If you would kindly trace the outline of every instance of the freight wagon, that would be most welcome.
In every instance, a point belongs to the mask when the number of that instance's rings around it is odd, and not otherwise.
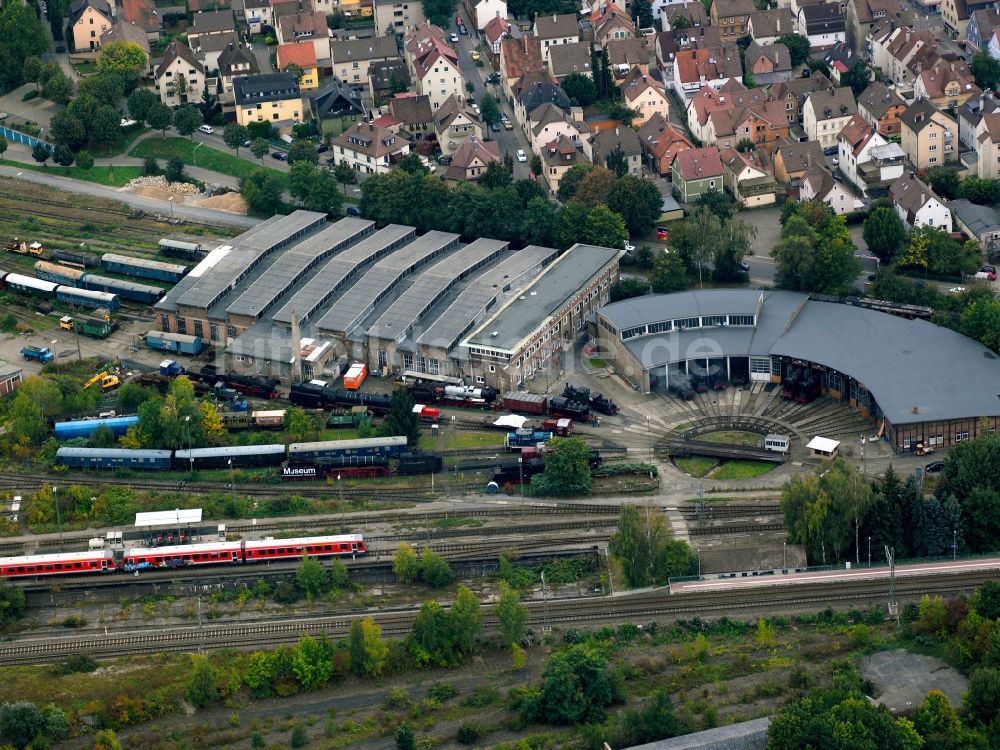
[[[50,256],[55,260],[58,260],[68,264],[73,264],[83,268],[88,268],[97,267],[100,265],[98,260],[93,254],[63,249],[55,249],[50,252]]]
[[[101,258],[101,264],[105,271],[142,278],[146,278],[175,283],[181,280],[188,270],[188,266],[126,256],[113,253],[105,253]]]
[[[194,356],[199,354],[205,349],[205,345],[201,337],[169,332],[164,332],[152,330],[146,333],[145,340],[148,347],[153,349],[190,355]]]
[[[117,328],[117,324],[101,318],[83,317],[78,317],[74,319],[74,323],[78,332],[84,335],[99,338],[106,338]]]
[[[201,244],[168,239],[161,239],[158,244],[159,252],[163,255],[169,257],[191,260],[200,260],[205,254]]]
[[[521,412],[529,414],[541,415],[546,412],[547,401],[546,396],[524,392],[509,392],[504,395],[502,400],[504,408],[516,412]]]
[[[125,434],[128,428],[139,423],[139,417],[134,415],[120,417],[100,419],[88,419],[54,423],[54,433],[57,440],[67,440],[77,438],[89,438],[95,430],[102,425],[108,427],[117,438]]]

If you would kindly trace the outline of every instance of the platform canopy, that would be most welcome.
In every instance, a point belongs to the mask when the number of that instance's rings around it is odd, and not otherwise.
[[[841,442],[832,439],[816,436],[806,445],[807,449],[827,453],[833,453],[839,446]]]
[[[184,524],[200,523],[202,519],[202,508],[194,509],[178,509],[174,510],[136,513],[135,527],[139,528],[162,527],[174,527]]]

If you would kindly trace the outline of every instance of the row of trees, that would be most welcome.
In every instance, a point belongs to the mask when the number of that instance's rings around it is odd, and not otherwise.
[[[855,256],[856,249],[843,217],[835,214],[828,204],[818,201],[807,203],[787,202],[783,208],[781,238],[771,253],[775,261],[775,282],[778,287],[792,291],[843,294],[850,292],[861,266]]]
[[[977,243],[972,240],[962,243],[955,240],[944,230],[928,226],[916,228],[908,232],[898,213],[889,201],[880,199],[875,201],[870,212],[863,225],[863,236],[869,251],[878,257],[882,265],[904,269],[910,272],[933,274],[939,276],[958,276],[976,271],[980,257],[980,250]]]
[[[613,555],[630,587],[640,587],[666,584],[669,578],[692,575],[697,571],[697,560],[694,550],[684,541],[674,540],[665,516],[660,509],[650,505],[641,506],[623,505],[620,511],[618,526],[609,543],[609,552]]]

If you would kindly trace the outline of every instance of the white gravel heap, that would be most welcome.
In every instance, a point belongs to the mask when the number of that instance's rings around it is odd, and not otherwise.
[[[153,187],[162,189],[172,194],[180,196],[187,196],[198,195],[200,191],[196,186],[189,183],[178,182],[170,183],[162,176],[143,176],[129,181],[124,188],[128,190],[133,190],[145,187]]]

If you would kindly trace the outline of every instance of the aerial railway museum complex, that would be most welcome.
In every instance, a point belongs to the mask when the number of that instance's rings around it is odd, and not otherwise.
[[[710,290],[634,298],[604,306],[596,315],[603,346],[616,354],[616,368],[648,391],[666,392],[672,381],[698,375],[740,381],[780,382],[793,371],[807,371],[817,380],[818,392],[851,405],[884,429],[891,444],[899,451],[912,451],[920,441],[929,446],[948,446],[997,428],[1000,417],[1000,357],[975,341],[943,327],[845,304],[815,301],[802,294],[780,291],[738,290]]]
[[[287,216],[275,216],[212,251],[155,306],[162,331],[193,335],[225,349],[227,369],[291,381],[316,378],[333,379],[345,362],[366,362],[371,371],[388,376],[410,371],[460,378],[469,383],[505,389],[518,387],[544,366],[560,369],[560,357],[608,300],[611,285],[617,280],[619,250],[578,244],[561,255],[556,249],[532,246],[513,252],[506,242],[483,238],[464,245],[457,234],[433,231],[418,236],[414,228],[393,224],[378,230],[373,222],[351,216],[330,224],[322,214],[298,210]]]

